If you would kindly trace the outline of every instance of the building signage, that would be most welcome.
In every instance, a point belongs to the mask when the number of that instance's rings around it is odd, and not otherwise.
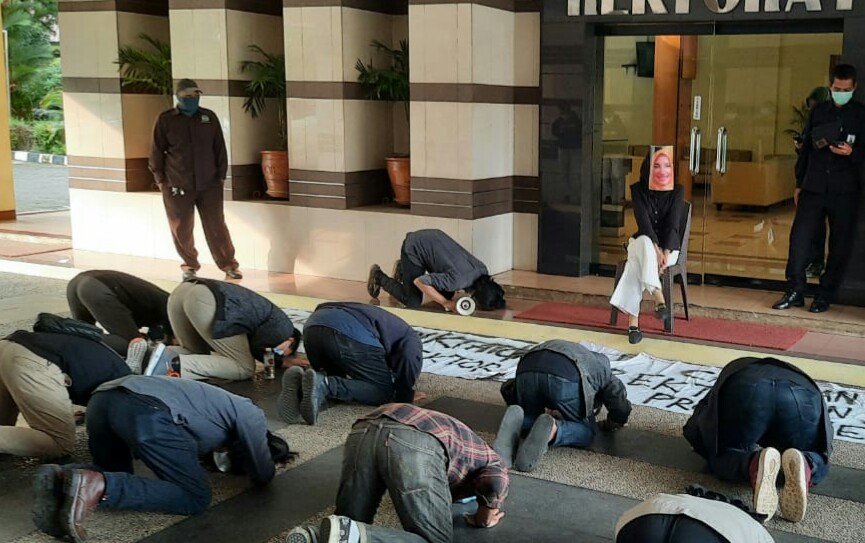
[[[734,14],[810,13],[847,12],[853,11],[853,0],[568,0],[568,14],[572,16],[671,15],[687,15],[697,10],[719,15]]]

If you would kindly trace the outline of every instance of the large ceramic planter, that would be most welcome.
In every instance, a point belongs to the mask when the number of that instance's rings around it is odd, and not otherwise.
[[[289,199],[289,163],[287,151],[261,151],[261,165],[267,187],[266,193],[273,198]]]
[[[386,160],[388,174],[394,194],[394,201],[401,206],[410,206],[411,201],[410,178],[411,180],[410,167],[410,157],[387,157]]]

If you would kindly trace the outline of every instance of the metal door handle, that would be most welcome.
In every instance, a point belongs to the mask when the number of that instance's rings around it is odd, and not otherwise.
[[[695,175],[699,174],[700,168],[700,159],[701,133],[699,127],[693,127],[691,133],[689,163],[690,174]]]
[[[727,152],[728,132],[725,127],[720,127],[718,130],[718,135],[716,155],[716,171],[723,176],[727,170]]]

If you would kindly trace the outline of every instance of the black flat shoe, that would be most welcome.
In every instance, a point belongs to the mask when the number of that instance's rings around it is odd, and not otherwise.
[[[827,299],[822,297],[818,297],[813,300],[808,312],[815,313],[821,313],[825,312],[829,310],[831,305]]]
[[[670,308],[665,304],[657,304],[655,310],[655,314],[658,319],[663,323],[665,331],[670,329],[670,322],[672,315]]]
[[[805,299],[803,294],[792,290],[788,290],[781,299],[780,299],[771,307],[776,310],[785,310],[794,307],[804,307]]]
[[[640,343],[643,337],[641,332],[638,327],[629,327],[628,332],[628,336],[629,342],[631,345]]]

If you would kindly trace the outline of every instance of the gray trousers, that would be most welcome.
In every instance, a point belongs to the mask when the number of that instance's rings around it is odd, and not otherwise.
[[[384,418],[356,423],[345,443],[343,466],[335,513],[356,520],[365,536],[362,540],[371,543],[450,543],[453,537],[452,498],[447,476],[448,461],[444,446],[433,436],[409,426]],[[404,531],[371,526],[385,491],[389,492]]]

